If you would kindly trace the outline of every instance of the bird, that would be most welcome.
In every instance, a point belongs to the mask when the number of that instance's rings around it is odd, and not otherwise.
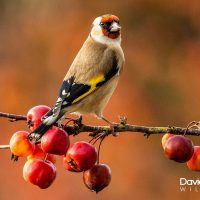
[[[28,139],[37,141],[57,122],[65,115],[72,113],[75,113],[81,116],[87,114],[92,114],[108,123],[109,125],[113,125],[103,114],[103,110],[111,97],[117,85],[125,62],[124,55],[121,45],[121,27],[119,18],[115,15],[111,14],[105,14],[94,19],[90,32],[86,40],[83,44],[68,70],[67,74],[65,76],[61,85],[54,107],[42,117],[42,121],[40,125],[28,135]]]

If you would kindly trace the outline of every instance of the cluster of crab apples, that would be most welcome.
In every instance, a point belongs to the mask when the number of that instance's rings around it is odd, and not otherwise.
[[[11,151],[15,158],[20,157],[26,157],[27,160],[23,168],[23,176],[26,181],[38,186],[43,189],[48,188],[54,181],[56,177],[56,168],[55,164],[56,160],[56,156],[61,156],[63,160],[63,164],[65,169],[72,172],[83,172],[83,181],[87,188],[91,189],[90,190],[98,192],[107,186],[108,186],[111,180],[111,170],[108,165],[104,164],[99,164],[98,157],[98,153],[94,145],[84,141],[77,142],[71,145],[70,144],[69,135],[64,129],[54,126],[46,132],[42,137],[39,143],[27,139],[29,132],[25,131],[18,131],[11,136],[10,143],[10,147]],[[51,109],[47,106],[42,105],[36,106],[30,109],[27,114],[27,120],[31,132],[41,123],[41,119],[43,115],[47,113]]]
[[[83,172],[83,181],[87,188],[93,191],[99,192],[104,188],[108,186],[111,180],[111,170],[107,164],[99,164],[98,152],[94,145],[84,141],[80,141],[70,145],[70,141],[68,133],[62,128],[53,125],[42,137],[39,142],[35,142],[34,140],[28,139],[29,132],[24,130],[15,132],[10,139],[10,149],[15,159],[19,157],[26,157],[27,160],[23,168],[23,176],[26,181],[38,186],[43,189],[48,188],[54,181],[56,177],[56,167],[55,165],[57,156],[61,156],[64,168],[68,171],[73,172]],[[182,135],[177,135],[166,133],[162,138],[162,145],[166,156],[171,160],[181,163],[187,163],[188,168],[195,171],[200,171],[200,146],[194,146],[190,139]],[[40,105],[30,109],[27,114],[27,123],[29,126],[31,133],[40,125],[42,117],[51,109],[48,106]]]
[[[162,138],[162,145],[166,156],[171,160],[173,160],[180,163],[186,163],[188,168],[191,170],[196,171],[200,171],[200,146],[194,146],[191,140],[188,138],[182,135],[176,135],[168,133],[166,133]]]

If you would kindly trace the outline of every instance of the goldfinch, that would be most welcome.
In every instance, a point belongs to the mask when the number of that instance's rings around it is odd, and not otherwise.
[[[77,113],[80,115],[89,114],[93,114],[111,124],[103,115],[103,111],[105,107],[117,85],[124,63],[124,55],[121,46],[121,28],[118,16],[107,14],[96,18],[93,22],[91,31],[89,35],[71,65],[66,75],[60,88],[56,103],[52,109],[42,118],[42,122],[33,132],[29,134],[28,138],[38,141],[47,130],[53,126],[64,114]]]

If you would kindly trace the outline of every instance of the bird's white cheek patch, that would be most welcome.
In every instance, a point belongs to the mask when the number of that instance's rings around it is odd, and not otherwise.
[[[92,36],[96,37],[102,35],[103,35],[102,30],[99,26],[95,26],[95,28],[94,26],[91,32]]]

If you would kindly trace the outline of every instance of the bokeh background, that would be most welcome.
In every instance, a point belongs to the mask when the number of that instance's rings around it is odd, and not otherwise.
[[[105,116],[111,120],[117,122],[120,116],[128,116],[128,123],[153,126],[165,126],[170,125],[185,126],[191,121],[200,119],[200,77],[200,2],[196,0],[176,0],[172,1],[164,0],[109,0],[94,1],[90,0],[50,0],[46,1],[32,0],[0,0],[0,111],[19,114],[26,114],[29,108],[36,105],[43,104],[53,106],[59,86],[74,57],[89,33],[91,24],[95,17],[108,13],[116,14],[120,19],[123,27],[122,36],[123,40],[122,44],[126,60],[125,68],[119,85],[105,111]],[[62,161],[59,157],[56,164],[58,172],[56,180],[49,189],[42,190],[25,182],[22,177],[22,169],[26,159],[21,159],[16,163],[11,162],[9,150],[0,150],[0,200],[37,199],[49,200],[80,199],[94,200],[105,199],[121,200],[144,199],[154,200],[161,199],[196,199],[200,193],[200,186],[197,187],[198,192],[193,191],[180,192],[179,181],[181,177],[189,179],[199,179],[200,173],[187,170],[186,164],[179,164],[169,160],[164,156],[161,144],[161,135],[155,135],[147,139],[140,133],[121,133],[119,137],[109,137],[104,141],[101,152],[101,162],[106,163],[111,167],[113,176],[110,186],[97,195],[87,190],[82,181],[82,174],[66,172],[62,166]],[[11,123],[4,119],[0,119],[0,144],[7,144],[12,134],[18,130],[27,129],[24,122]],[[95,124],[104,124],[93,117],[88,116],[84,119],[84,123]],[[87,133],[82,134],[71,138],[71,142],[82,140],[89,140]],[[199,137],[191,137],[195,145],[200,145]]]

